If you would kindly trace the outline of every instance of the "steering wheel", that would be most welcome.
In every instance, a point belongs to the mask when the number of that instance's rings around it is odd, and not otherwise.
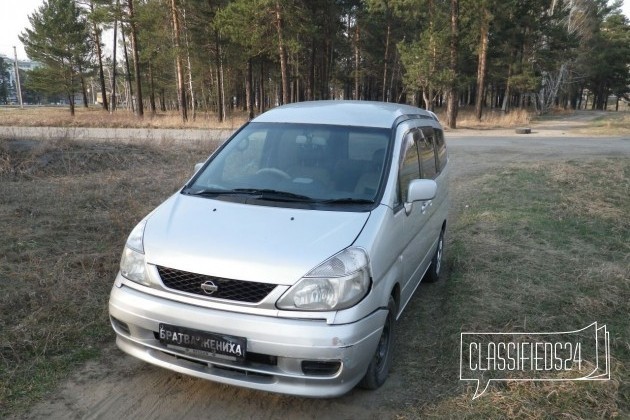
[[[265,167],[267,168],[262,168],[257,171],[256,173],[257,175],[261,175],[270,174],[287,180],[291,180],[292,178],[289,174],[279,169],[271,167]]]

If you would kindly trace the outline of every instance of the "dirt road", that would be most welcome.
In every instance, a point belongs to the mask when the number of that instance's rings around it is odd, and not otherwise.
[[[448,299],[444,286],[448,279],[447,271],[443,281],[433,284],[421,285],[397,325],[398,334],[392,373],[384,387],[374,392],[355,390],[338,399],[319,400],[282,396],[221,385],[181,375],[135,360],[116,349],[113,343],[105,350],[101,359],[83,366],[47,400],[32,408],[26,418],[46,418],[61,419],[84,418],[125,419],[134,418],[169,419],[224,418],[290,418],[345,419],[394,418],[407,405],[421,406],[443,396],[461,392],[463,386],[458,377],[457,348],[449,355],[433,355],[432,344],[441,339],[448,317],[441,304]],[[586,138],[556,137],[537,134],[525,135],[509,135],[500,135],[471,137],[457,133],[449,136],[448,143],[452,169],[452,217],[457,217],[462,195],[466,193],[469,182],[487,171],[510,163],[543,160],[591,159],[606,156],[630,156],[630,138]]]

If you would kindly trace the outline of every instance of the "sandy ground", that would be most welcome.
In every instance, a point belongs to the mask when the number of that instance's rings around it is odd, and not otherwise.
[[[442,313],[441,304],[447,297],[442,285],[449,279],[447,273],[441,282],[421,286],[398,322],[397,329],[400,342],[396,350],[392,372],[386,384],[376,392],[355,390],[338,399],[320,400],[282,396],[217,384],[185,376],[146,364],[120,352],[113,343],[104,350],[102,357],[83,366],[48,398],[32,408],[25,418],[80,419],[104,418],[108,419],[148,418],[152,419],[243,418],[267,419],[276,418],[394,419],[407,404],[418,406],[429,403],[441,395],[453,393],[461,385],[456,374],[436,380],[430,371],[420,373],[423,379],[415,381],[416,389],[410,389],[405,380],[409,370],[431,366],[430,344],[440,337],[440,325],[448,321],[448,314]],[[468,180],[496,167],[512,163],[545,160],[590,159],[609,156],[630,156],[630,133],[624,137],[593,138],[572,136],[570,132],[583,123],[578,119],[570,119],[535,127],[533,133],[528,135],[515,135],[513,130],[495,130],[470,133],[467,129],[447,134],[452,171],[451,185],[452,219],[456,218],[462,204],[457,200]],[[426,343],[424,348],[415,348],[405,345],[405,336],[420,335],[416,342]]]

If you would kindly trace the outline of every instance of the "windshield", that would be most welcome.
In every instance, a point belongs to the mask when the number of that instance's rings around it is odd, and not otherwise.
[[[390,130],[386,129],[340,126],[301,124],[263,123],[251,123],[238,133],[212,160],[187,188],[185,192],[191,194],[217,195],[258,194],[264,199],[289,201],[293,200],[332,203],[372,203],[376,200],[383,175],[385,158],[389,141]]]

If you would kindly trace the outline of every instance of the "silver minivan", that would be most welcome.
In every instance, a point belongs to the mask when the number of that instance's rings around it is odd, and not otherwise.
[[[175,371],[218,382],[273,392],[316,397],[338,396],[358,385],[376,390],[387,378],[392,357],[395,322],[421,281],[436,281],[440,274],[448,205],[447,178],[449,166],[443,131],[434,114],[408,105],[354,101],[316,101],[288,105],[269,110],[242,127],[200,166],[184,187],[154,210],[135,227],[128,238],[109,301],[109,313],[119,348],[132,356]]]

